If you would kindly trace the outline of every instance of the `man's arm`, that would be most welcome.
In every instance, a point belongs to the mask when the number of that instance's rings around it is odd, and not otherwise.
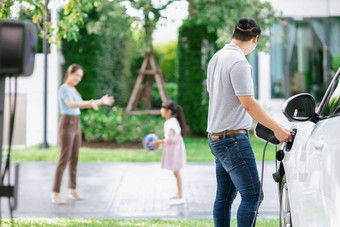
[[[276,121],[272,119],[269,115],[263,108],[255,99],[254,96],[238,96],[239,99],[242,105],[250,115],[252,118],[266,127],[270,129],[274,132],[276,138],[281,142],[293,141],[292,140],[291,134],[292,132],[291,131],[284,128],[279,125]]]

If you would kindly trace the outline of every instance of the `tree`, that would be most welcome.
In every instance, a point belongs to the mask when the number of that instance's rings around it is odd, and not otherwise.
[[[157,85],[161,94],[162,101],[166,101],[168,99],[168,95],[164,85],[164,81],[157,65],[154,58],[152,40],[152,36],[155,29],[157,23],[161,17],[166,17],[161,14],[170,4],[177,0],[169,0],[165,1],[165,4],[161,4],[161,1],[158,1],[159,5],[154,1],[150,0],[126,0],[122,2],[128,1],[132,7],[143,12],[143,26],[145,34],[145,44],[146,48],[145,55],[142,66],[137,79],[127,107],[128,112],[137,107],[139,97],[141,93],[140,88],[144,80],[145,81],[143,90],[142,95],[142,108],[147,109],[146,112],[152,108],[152,95],[154,78],[156,78]]]
[[[232,32],[238,20],[242,17],[251,17],[257,20],[261,26],[262,32],[259,44],[258,49],[262,50],[266,49],[266,45],[270,38],[269,30],[273,23],[277,22],[280,14],[273,9],[269,2],[263,2],[259,0],[188,0],[189,4],[189,16],[188,21],[194,25],[205,25],[209,32],[216,32],[218,36],[217,43],[220,47],[231,40]]]
[[[152,51],[152,36],[154,31],[156,27],[156,25],[160,18],[166,18],[162,13],[169,5],[176,1],[181,1],[179,0],[167,0],[165,4],[157,6],[152,0],[128,0],[133,8],[137,9],[142,11],[144,16],[143,21],[143,26],[145,33],[145,43],[147,50],[148,51]]]
[[[85,74],[82,82],[77,86],[84,98],[88,99],[108,94],[115,96],[116,104],[121,105],[125,105],[127,101],[131,88],[130,63],[134,53],[130,46],[131,38],[131,22],[130,18],[126,13],[126,9],[116,1],[102,0],[100,5],[88,12],[83,25],[79,26],[79,34],[78,41],[63,41],[62,46],[66,62],[65,67],[73,63],[77,63],[83,66]]]
[[[40,24],[45,23],[48,29],[47,36],[50,43],[54,43],[60,45],[61,39],[73,40],[77,41],[79,32],[79,28],[84,22],[84,18],[88,17],[87,13],[91,11],[94,7],[98,7],[102,2],[99,0],[70,0],[64,5],[63,12],[63,16],[59,22],[56,28],[52,27],[51,22],[43,21],[44,17],[47,13],[45,9],[46,2],[58,4],[58,1],[36,0],[0,0],[0,19],[14,19],[16,6],[19,5],[24,12],[31,17],[33,22],[40,28]],[[43,36],[41,28],[41,35]]]

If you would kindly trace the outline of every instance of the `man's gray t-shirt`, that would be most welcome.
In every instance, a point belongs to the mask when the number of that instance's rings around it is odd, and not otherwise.
[[[251,65],[247,61],[243,52],[239,47],[235,45],[227,44],[212,57],[208,65],[207,76],[207,81],[209,92],[208,130],[209,133],[217,133],[226,130],[250,129],[252,125],[252,119],[239,101],[238,96],[249,96],[254,95]]]

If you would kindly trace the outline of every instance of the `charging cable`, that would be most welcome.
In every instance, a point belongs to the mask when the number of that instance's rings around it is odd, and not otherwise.
[[[2,174],[0,177],[0,186],[4,186],[4,183],[6,174],[7,174],[8,186],[10,186],[10,174],[11,176],[10,169],[10,160],[12,144],[14,127],[16,109],[17,97],[17,77],[15,77],[14,96],[14,104],[12,101],[12,90],[11,86],[12,82],[12,77],[9,77],[9,92],[10,90],[9,99],[9,105],[10,117],[9,128],[8,145],[8,149],[6,163]],[[13,213],[13,207],[11,203],[11,199],[12,198],[8,197],[8,202],[10,214],[11,221],[11,225],[14,226]],[[3,223],[2,224],[1,212],[1,196],[0,198],[0,227]],[[0,157],[1,159],[0,161],[2,161],[2,157]],[[2,169],[0,169],[0,172],[2,172]]]
[[[252,222],[251,227],[255,227],[256,218],[258,213],[259,208],[262,201],[261,200],[263,186],[264,176],[264,166],[265,154],[268,143],[274,138],[276,137],[274,136],[273,136],[269,138],[266,143],[264,147],[262,161],[262,170],[261,175],[260,188],[260,192],[258,201],[257,206],[254,217]],[[277,147],[276,144],[275,147]]]

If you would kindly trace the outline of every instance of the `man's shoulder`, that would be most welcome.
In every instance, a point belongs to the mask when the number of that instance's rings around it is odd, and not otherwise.
[[[216,52],[214,56],[217,60],[217,58],[222,58],[227,61],[231,63],[234,63],[240,61],[247,61],[244,55],[237,50],[237,49],[229,47],[225,46],[227,47],[224,47],[217,52]]]
[[[251,68],[251,66],[249,62],[247,60],[243,59],[238,59],[234,61],[230,68]]]

